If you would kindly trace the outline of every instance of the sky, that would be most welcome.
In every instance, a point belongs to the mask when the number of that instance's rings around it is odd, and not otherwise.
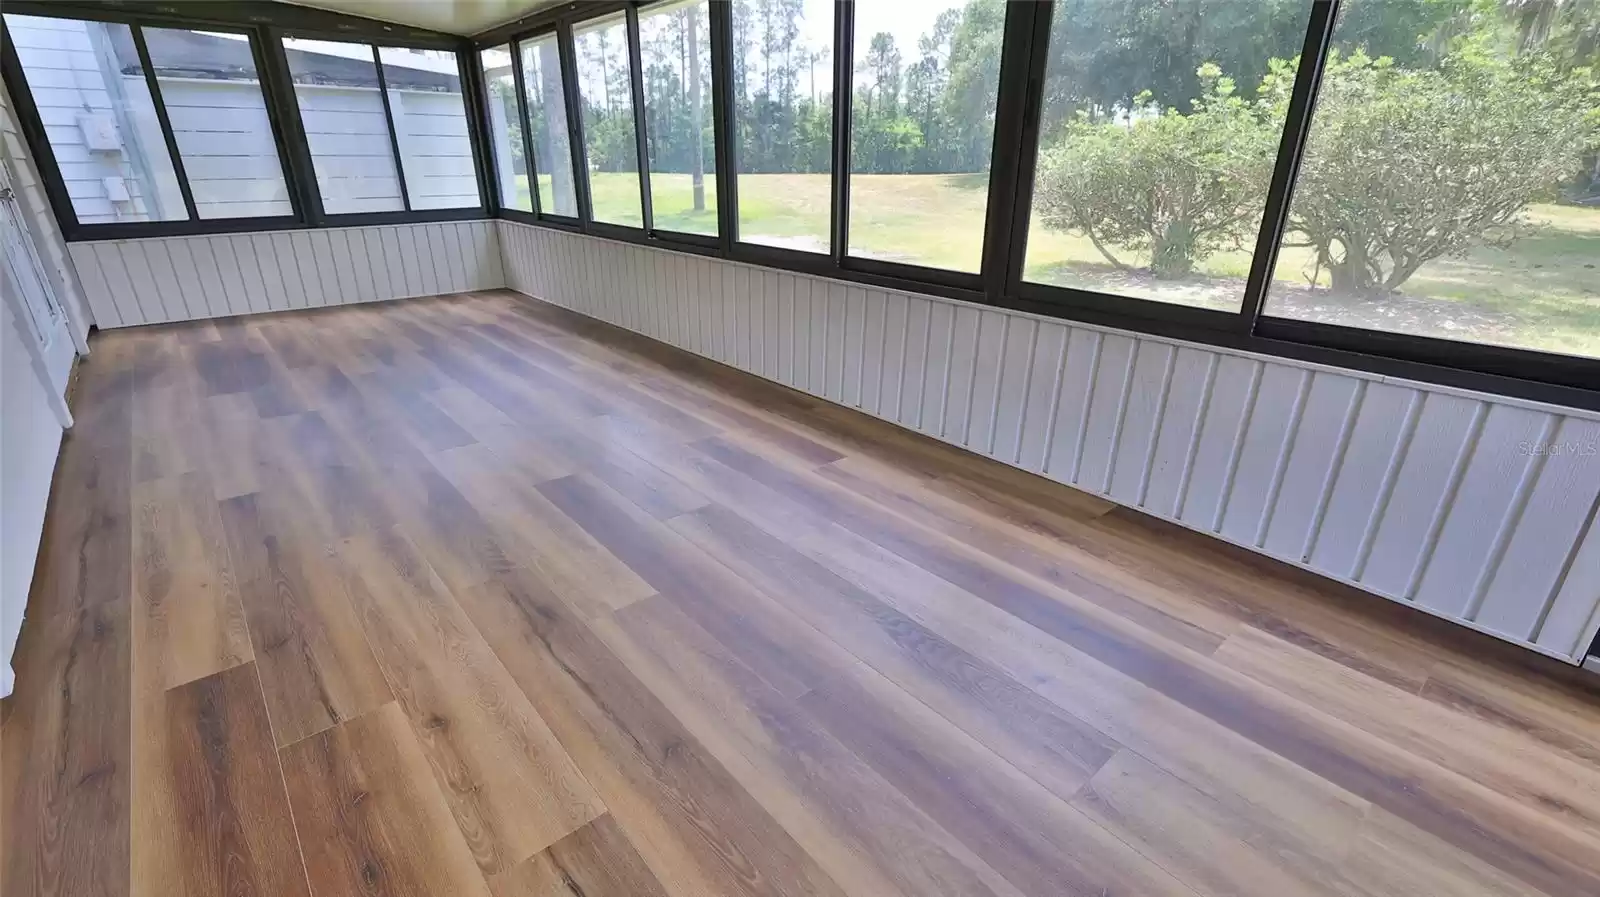
[[[908,65],[916,59],[919,39],[931,29],[938,15],[945,10],[961,4],[965,0],[858,0],[855,6],[856,58],[860,59],[871,36],[883,30],[893,34],[904,64]],[[803,0],[804,19],[801,24],[801,39],[811,47],[830,46],[832,41],[834,3],[830,0]],[[820,68],[817,74],[819,84],[829,83]],[[831,71],[831,58],[827,70]]]

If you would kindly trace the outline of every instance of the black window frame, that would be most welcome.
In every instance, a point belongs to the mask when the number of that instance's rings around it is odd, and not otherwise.
[[[298,96],[284,56],[282,72],[288,89],[282,100],[283,111],[296,133],[292,151],[304,155],[303,163],[309,178],[307,195],[303,198],[315,219],[325,226],[338,227],[487,217],[490,201],[485,180],[484,160],[487,156],[486,147],[482,146],[474,107],[479,98],[466,69],[467,56],[457,48],[434,47],[383,39],[336,37],[297,28],[270,29],[278,53],[284,52],[283,39],[336,40],[346,43],[366,45],[370,48],[387,125],[389,142],[402,202],[402,209],[376,212],[326,213],[316,182],[314,164],[308,139],[304,136]],[[479,195],[478,205],[444,209],[413,209],[388,90],[381,53],[382,48],[403,49],[454,49],[462,92],[465,116]],[[475,51],[470,55],[475,65],[477,60]]]
[[[712,91],[711,104],[713,130],[714,170],[712,181],[716,185],[718,201],[718,234],[710,235],[654,227],[653,194],[649,179],[650,175],[648,118],[644,106],[642,42],[639,21],[640,14],[648,14],[652,7],[672,4],[679,0],[648,0],[631,5],[629,35],[636,122],[645,213],[645,229],[648,235],[661,242],[696,246],[702,249],[713,250],[721,246],[725,225],[722,209],[722,182],[723,162],[721,136],[722,122],[716,111],[718,107],[718,83],[716,58],[719,48],[728,43],[726,36],[719,38],[715,21],[716,0],[706,0],[710,41]]]
[[[484,168],[486,149],[481,124],[472,107],[482,92],[480,80],[471,77],[477,49],[470,39],[360,17],[271,2],[214,2],[210,0],[180,4],[127,0],[51,2],[40,0],[8,0],[3,11],[9,14],[122,24],[131,27],[189,218],[175,221],[79,223],[7,26],[0,19],[0,69],[12,100],[21,133],[38,165],[43,186],[65,240],[69,242],[359,226],[493,218],[497,204]],[[281,39],[286,36],[371,44],[381,77],[377,46],[454,52],[462,83],[479,204],[455,209],[337,214],[324,214]],[[228,32],[248,35],[293,213],[289,215],[200,219],[146,48],[142,29],[146,27]],[[404,171],[396,170],[403,186]]]
[[[1058,8],[1050,2],[1007,3],[980,273],[960,272],[848,255],[851,88],[853,76],[854,0],[835,0],[833,191],[829,253],[814,253],[739,241],[732,96],[731,0],[709,0],[711,17],[713,114],[720,233],[716,241],[685,241],[683,235],[653,230],[647,212],[644,231],[593,223],[584,197],[580,222],[554,222],[495,207],[497,217],[882,288],[932,295],[1214,347],[1582,409],[1600,410],[1600,359],[1278,317],[1265,313],[1264,307],[1341,0],[1312,0],[1298,69],[1240,309],[1236,312],[1200,308],[1111,293],[1029,282],[1023,280],[1051,23]],[[636,10],[662,0],[623,3],[572,3],[533,14],[473,37],[479,49],[554,27],[571,55],[571,25],[628,7],[634,78],[640,78]],[[648,162],[641,158],[643,201],[648,202]],[[642,104],[635,99],[636,131],[645,127]],[[575,107],[575,84],[569,88],[569,121]]]

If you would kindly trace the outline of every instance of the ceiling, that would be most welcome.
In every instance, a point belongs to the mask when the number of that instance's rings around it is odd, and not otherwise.
[[[460,35],[472,35],[516,19],[540,9],[558,5],[566,0],[290,0],[301,5]]]

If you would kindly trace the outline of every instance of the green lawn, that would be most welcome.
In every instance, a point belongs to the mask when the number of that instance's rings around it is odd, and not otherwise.
[[[1451,338],[1476,340],[1600,357],[1600,209],[1539,204],[1528,215],[1539,228],[1505,249],[1479,248],[1461,257],[1434,260],[1408,281],[1394,301],[1358,300],[1307,289],[1312,257],[1306,249],[1282,252],[1267,312],[1362,326],[1385,327]],[[987,180],[981,175],[857,175],[852,182],[851,253],[954,270],[977,271],[981,258]],[[1034,220],[1026,260],[1026,279],[1216,308],[1237,309],[1251,258],[1248,249],[1219,253],[1201,262],[1195,277],[1174,284],[1114,269],[1085,237],[1048,231]],[[741,238],[825,252],[829,225],[831,177],[824,174],[740,176]],[[659,228],[710,234],[717,228],[714,178],[707,173],[705,211],[693,212],[689,174],[652,176],[654,218]],[[591,187],[598,220],[638,224],[638,176],[625,173],[595,173]],[[1124,251],[1118,257],[1132,266],[1146,263],[1139,253]]]

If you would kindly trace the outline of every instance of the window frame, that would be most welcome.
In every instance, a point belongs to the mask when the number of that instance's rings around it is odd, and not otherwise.
[[[471,105],[483,92],[466,61],[476,62],[476,49],[469,39],[304,7],[262,2],[197,2],[180,5],[134,2],[7,0],[5,13],[130,26],[188,216],[187,220],[101,223],[79,222],[7,26],[0,19],[0,68],[16,113],[19,131],[38,164],[46,195],[67,242],[480,219],[494,217],[495,205],[483,165],[487,152],[479,119]],[[452,51],[462,84],[479,204],[457,209],[324,214],[281,39],[286,36],[371,44],[381,79],[380,46]],[[292,211],[290,215],[219,218],[200,218],[142,34],[145,27],[226,32],[248,36]],[[397,173],[404,191],[404,174],[396,157]],[[391,145],[396,141],[391,123]]]
[[[630,6],[629,34],[636,121],[645,209],[645,230],[650,237],[664,242],[709,249],[720,248],[726,227],[722,209],[724,159],[721,150],[722,121],[718,113],[719,83],[717,57],[720,48],[729,44],[726,36],[718,38],[715,8],[720,5],[714,0],[705,0],[710,44],[708,54],[711,58],[711,115],[715,171],[711,180],[716,186],[718,202],[718,234],[710,235],[654,227],[653,192],[649,181],[650,175],[648,117],[644,107],[642,36],[639,18],[641,14],[648,14],[652,7],[670,4],[678,0],[650,0]]]
[[[720,234],[716,241],[686,241],[683,235],[653,230],[647,211],[645,231],[592,223],[585,196],[577,225],[528,218],[514,210],[494,209],[497,217],[871,286],[932,295],[1197,344],[1583,409],[1600,410],[1600,359],[1277,317],[1263,311],[1341,0],[1311,0],[1301,59],[1291,97],[1239,311],[1206,309],[1111,293],[1029,282],[1023,279],[1052,18],[1058,12],[1052,3],[1007,3],[980,273],[960,272],[849,255],[848,248],[854,21],[854,0],[835,0],[833,177],[829,253],[814,253],[739,241],[732,96],[731,0],[711,0],[712,84]],[[477,50],[553,27],[562,37],[564,53],[571,55],[571,24],[629,8],[633,72],[638,80],[637,9],[662,0],[570,5],[538,12],[473,37]],[[645,128],[642,103],[635,99],[636,129]],[[648,202],[648,178],[645,172],[642,200]],[[577,103],[569,96],[569,120]]]
[[[353,39],[347,35],[336,36],[294,28],[270,29],[284,78],[283,110],[296,136],[292,146],[297,154],[302,154],[306,180],[304,201],[312,219],[330,227],[484,218],[490,208],[484,166],[489,154],[480,132],[479,118],[474,105],[480,97],[464,66],[467,56],[457,48],[445,48],[361,37]],[[403,204],[403,209],[374,212],[330,213],[325,210],[315,176],[314,160],[304,131],[298,97],[282,43],[284,39],[326,40],[370,46],[387,127],[390,149]],[[444,209],[413,209],[382,62],[381,48],[396,49],[454,49],[458,77],[462,86],[463,107],[479,195],[478,205]],[[476,50],[470,57],[476,63]]]

